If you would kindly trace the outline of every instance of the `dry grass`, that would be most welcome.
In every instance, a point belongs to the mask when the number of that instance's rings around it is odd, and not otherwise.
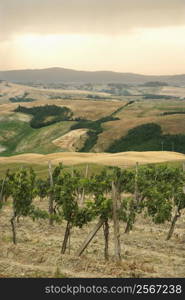
[[[28,92],[30,97],[37,101],[31,102],[25,102],[20,104],[26,107],[30,107],[51,104],[62,106],[66,106],[70,108],[74,112],[74,116],[84,118],[95,120],[110,114],[124,104],[124,103],[120,101],[90,100],[85,100],[84,96],[91,95],[95,94],[100,96],[110,98],[110,95],[106,93],[98,93],[86,91],[77,90],[69,91],[71,90],[53,89],[44,89],[24,86],[12,83],[8,83],[8,88],[5,83],[0,83],[0,91],[4,96],[0,98],[0,103],[1,115],[7,115],[11,114],[13,110],[17,107],[19,103],[10,103],[9,100],[10,97],[23,96],[25,92]],[[50,96],[54,96],[57,95],[62,95],[66,96],[70,95],[75,100],[65,99],[50,99]]]
[[[170,115],[162,116],[161,113],[169,111],[185,111],[185,102],[173,100],[173,101],[156,101],[140,101],[135,103],[121,111],[115,116],[120,118],[120,120],[107,122],[108,123],[103,124],[104,131],[99,135],[97,143],[94,147],[93,150],[97,152],[105,151],[114,141],[119,139],[127,134],[129,130],[135,127],[148,123],[155,123],[160,125],[162,130],[163,134],[185,134],[185,119],[183,114]]]
[[[106,116],[110,114],[116,110],[124,104],[123,102],[119,101],[109,101],[81,100],[36,100],[38,101],[21,103],[22,106],[26,107],[41,106],[50,105],[65,106],[72,110],[74,114],[74,117],[87,118],[85,119],[96,120]],[[17,107],[20,103],[8,103],[4,104],[1,104],[0,107],[1,111],[1,115],[9,115],[13,113],[13,112]]]
[[[34,162],[36,164],[46,164],[50,159],[53,164],[57,164],[62,161],[65,165],[73,165],[87,163],[92,163],[104,165],[117,166],[124,166],[129,165],[131,166],[138,162],[141,164],[156,163],[179,161],[185,161],[185,155],[180,153],[164,151],[155,151],[139,152],[132,151],[126,152],[112,154],[108,153],[89,153],[69,152],[55,153],[44,155],[31,153],[18,155],[7,157],[0,157],[0,164],[11,163],[30,163]]]
[[[164,134],[185,134],[185,115],[170,115],[172,116],[167,115],[162,118],[158,119],[158,123],[161,127],[163,131]]]
[[[81,148],[84,144],[84,143],[88,136],[87,135],[87,129],[75,129],[77,130],[72,130],[64,135],[54,140],[53,142],[57,147],[58,145],[61,149],[65,149],[68,151],[74,151]]]
[[[79,117],[92,120],[96,120],[109,115],[129,101],[137,98],[126,97],[121,101],[111,99],[109,94],[95,93],[106,97],[110,100],[87,100],[85,97],[92,92],[86,91],[75,91],[34,88],[10,83],[8,88],[5,83],[0,83],[0,92],[7,95],[0,98],[0,102],[1,118],[4,117],[14,118],[18,120],[28,122],[30,118],[22,114],[16,114],[12,111],[17,107],[18,103],[11,103],[8,101],[9,97],[22,95],[27,91],[31,97],[37,100],[29,103],[23,103],[21,104],[27,107],[38,106],[42,105],[53,104],[61,106],[66,106],[72,110],[74,114],[74,117]],[[120,118],[120,120],[103,123],[102,126],[104,130],[98,137],[97,143],[92,150],[95,152],[104,152],[116,140],[126,135],[130,129],[143,124],[152,122],[160,125],[164,134],[185,134],[185,120],[184,115],[173,115],[161,116],[161,113],[168,111],[185,111],[185,101],[174,99],[169,100],[151,100],[137,101],[119,112],[115,116]],[[156,93],[167,94],[177,96],[184,96],[185,88],[167,86],[167,87],[160,88],[158,92],[154,89]],[[66,95],[66,99],[55,99],[51,99],[51,96],[57,96]],[[73,98],[71,99],[67,99],[69,95]],[[148,94],[148,89],[145,90]]]
[[[118,264],[114,262],[113,227],[110,223],[110,259],[108,262],[104,260],[104,242],[102,228],[98,233],[84,253],[81,257],[77,257],[75,253],[80,246],[83,240],[92,229],[96,222],[93,222],[81,229],[76,228],[72,229],[70,245],[70,249],[68,248],[65,255],[60,255],[60,250],[65,228],[65,221],[61,224],[50,227],[47,221],[40,221],[34,222],[28,218],[21,218],[17,226],[17,233],[18,243],[15,247],[12,243],[11,227],[9,222],[11,214],[10,206],[6,205],[1,212],[0,223],[1,232],[0,239],[1,256],[0,259],[0,271],[1,277],[99,277],[138,277],[142,278],[147,277],[151,278],[162,277],[180,277],[185,278],[185,272],[184,268],[185,258],[184,230],[185,222],[185,216],[183,215],[177,224],[176,230],[174,235],[170,241],[165,241],[166,236],[169,224],[163,225],[154,225],[151,221],[140,216],[137,219],[133,231],[128,235],[124,234],[125,224],[121,223],[121,237],[122,261]],[[47,209],[47,200],[42,201],[36,200],[36,205],[43,208]]]
[[[166,86],[165,88],[164,86],[160,92],[160,94],[175,96],[180,97],[185,97],[185,88],[183,87],[174,87]]]

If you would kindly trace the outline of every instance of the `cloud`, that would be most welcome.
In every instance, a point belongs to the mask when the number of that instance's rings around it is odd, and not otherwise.
[[[148,28],[153,27],[180,26],[185,25],[185,0],[12,0],[1,0],[0,5],[0,40],[10,39],[14,35],[33,33],[40,34],[104,34],[108,35],[113,34],[118,34],[144,27]]]

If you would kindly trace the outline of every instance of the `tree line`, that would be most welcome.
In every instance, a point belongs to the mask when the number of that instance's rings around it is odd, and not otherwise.
[[[30,126],[33,128],[40,128],[46,126],[62,121],[67,121],[72,120],[73,113],[68,107],[62,106],[64,107],[53,105],[38,106],[32,107],[25,107],[20,105],[13,111],[32,115],[33,117],[30,122]]]
[[[119,139],[114,141],[106,150],[106,152],[117,153],[117,152],[132,151],[173,151],[183,153],[185,153],[185,134],[163,134],[162,130],[160,125],[156,123],[146,123],[133,128],[129,130],[127,134]],[[163,143],[164,147],[161,147]]]

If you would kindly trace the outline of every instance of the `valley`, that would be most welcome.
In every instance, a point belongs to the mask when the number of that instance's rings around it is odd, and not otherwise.
[[[45,154],[55,152],[73,151],[84,152],[92,152],[96,153],[103,152],[144,151],[169,151],[185,153],[185,119],[184,115],[185,111],[184,91],[184,87],[160,86],[129,86],[111,85],[107,93],[103,92],[106,90],[105,86],[94,85],[93,91],[85,91],[86,85],[83,85],[84,90],[55,89],[29,86],[4,82],[0,82],[0,107],[1,111],[0,122],[0,135],[1,155],[3,156],[27,153],[38,153]],[[33,115],[29,113],[24,113],[29,109],[43,107],[43,110],[49,109],[47,115],[43,116],[43,123],[37,128],[32,126]],[[67,120],[54,117],[48,107],[52,107],[67,108],[72,116]],[[69,143],[56,142],[56,140],[62,140],[63,135],[65,140],[66,133],[70,141]],[[83,131],[87,133],[83,137],[78,133]],[[118,95],[118,90],[123,91],[123,95]],[[138,141],[135,139],[134,134],[138,135]],[[17,101],[11,102],[12,96]],[[158,125],[158,135],[156,130]],[[71,85],[68,88],[72,89]]]

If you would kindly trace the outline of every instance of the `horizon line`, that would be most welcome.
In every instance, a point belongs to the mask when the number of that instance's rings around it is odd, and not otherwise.
[[[81,72],[89,72],[93,73],[98,72],[108,72],[122,74],[129,74],[145,76],[172,76],[185,75],[185,71],[184,73],[179,73],[161,74],[147,74],[131,72],[125,71],[127,72],[122,71],[106,70],[101,69],[97,70],[86,70],[78,69],[63,67],[53,67],[49,66],[51,67],[47,67],[31,68],[22,68],[18,69],[16,68],[14,69],[0,70],[0,72],[4,72],[19,71],[37,71],[42,70],[57,69],[61,69],[74,71]]]

